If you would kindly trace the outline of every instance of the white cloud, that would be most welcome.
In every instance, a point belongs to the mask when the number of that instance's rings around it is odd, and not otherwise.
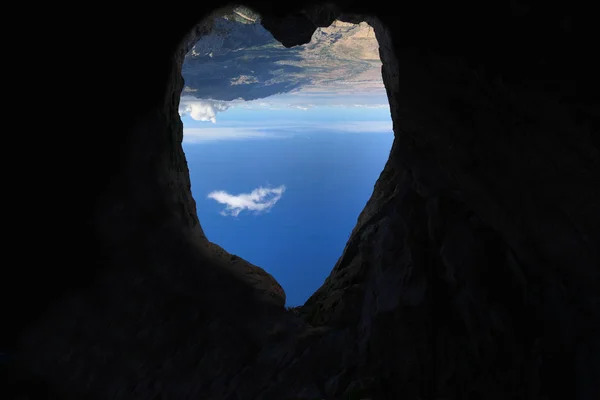
[[[231,122],[229,126],[214,126],[195,128],[183,128],[183,142],[189,144],[226,140],[265,139],[276,139],[289,138],[303,133],[320,131],[325,132],[347,133],[392,134],[393,128],[392,120],[388,119],[383,121],[378,120],[334,122],[310,121],[291,121],[270,119],[262,121],[250,121],[243,124]]]
[[[320,107],[347,108],[353,107],[365,109],[382,108],[390,108],[385,90],[374,93],[355,93],[317,92],[313,93],[295,92],[273,95],[265,99],[259,99],[246,101],[241,99],[226,101],[207,99],[201,99],[188,95],[181,96],[179,112],[181,117],[188,116],[197,121],[209,121],[215,123],[217,114],[233,107],[248,109],[274,110],[285,109],[294,109],[307,110]]]
[[[260,187],[254,190],[250,193],[244,193],[236,195],[229,194],[225,191],[214,191],[209,193],[207,197],[213,199],[222,204],[226,205],[225,209],[220,214],[225,215],[238,216],[242,210],[254,211],[258,213],[267,211],[277,203],[287,188],[283,185],[276,188],[266,188]]]
[[[307,110],[321,107],[350,108],[354,107],[366,109],[389,108],[388,102],[382,103],[351,104],[347,101],[339,100],[338,99],[325,101],[324,99],[318,99],[321,101],[317,104],[314,102],[292,102],[290,101],[284,102],[284,100],[278,98],[274,98],[269,102],[263,101],[259,102],[252,100],[251,101],[239,102],[236,106],[248,109],[267,109],[271,110],[288,109],[294,109]]]
[[[196,143],[223,140],[225,140],[267,138],[267,137],[271,138],[278,137],[275,135],[269,135],[259,128],[223,127],[191,128],[186,128],[184,125],[183,136],[183,141],[186,143]]]
[[[321,91],[294,91],[286,93],[273,95],[263,99],[251,100],[237,103],[236,106],[251,109],[277,109],[281,108],[288,109],[304,109],[323,107],[335,107],[346,108],[350,107],[369,108],[389,108],[389,103],[384,86],[383,88],[372,91],[337,91],[331,88],[326,88]]]
[[[215,123],[217,113],[228,109],[230,105],[226,102],[221,101],[197,99],[192,97],[191,98],[186,96],[181,98],[180,102],[179,111],[180,116],[188,116],[197,121],[208,121]]]
[[[380,121],[382,120],[364,121],[352,121],[328,124],[323,126],[323,129],[328,129],[337,131],[341,132],[352,133],[393,133],[393,124],[391,120]]]
[[[389,108],[389,104],[353,104],[354,107],[361,108]]]
[[[303,104],[289,105],[290,107],[295,108],[306,111],[315,107],[315,104],[307,103],[309,104]]]

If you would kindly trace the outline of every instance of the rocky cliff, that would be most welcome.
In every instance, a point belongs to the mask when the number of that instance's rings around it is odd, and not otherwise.
[[[2,352],[3,398],[134,399],[551,399],[599,399],[600,377],[600,146],[597,72],[600,68],[591,39],[597,36],[592,12],[575,4],[556,6],[526,2],[445,4],[436,7],[420,2],[400,2],[393,11],[386,1],[323,3],[245,3],[261,15],[261,22],[285,47],[308,43],[317,27],[326,27],[336,18],[350,23],[369,22],[379,40],[383,76],[394,124],[395,142],[386,165],[342,255],[321,288],[298,310],[285,311],[280,286],[260,268],[230,256],[206,239],[196,215],[184,153],[178,106],[183,84],[181,66],[189,45],[207,29],[200,21],[220,5],[172,1],[129,11],[108,5],[78,19],[44,16],[44,22],[21,21],[46,34],[21,65],[26,72],[16,93],[39,93],[40,81],[32,78],[42,62],[53,79],[44,80],[44,93],[52,95],[32,115],[18,96],[19,110],[7,115],[21,122],[15,153],[29,145],[28,157],[39,163],[35,175],[22,169],[6,206],[22,217],[7,227],[17,245],[9,246],[4,269]],[[37,182],[49,182],[52,188],[39,193]]]
[[[379,58],[377,42],[372,28],[365,22],[356,24],[334,21],[330,26],[316,29],[310,42],[304,45],[287,48],[280,43],[257,21],[253,22],[239,16],[235,11],[209,21],[206,32],[194,35],[197,40],[185,56],[182,71],[185,84],[182,95],[221,101],[260,99],[286,92],[302,90],[341,91],[346,89],[339,81],[339,77],[344,77],[344,84],[352,83],[355,91],[381,89],[381,62]]]

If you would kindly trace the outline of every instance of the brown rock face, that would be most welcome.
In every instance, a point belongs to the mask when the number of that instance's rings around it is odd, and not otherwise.
[[[106,6],[79,18],[46,16],[49,27],[28,20],[21,23],[44,33],[25,58],[19,57],[26,85],[19,108],[36,95],[39,109],[6,114],[22,123],[15,134],[6,135],[40,167],[12,183],[7,208],[23,216],[9,232],[17,244],[8,246],[4,272],[1,349],[4,398],[108,399],[428,399],[599,399],[600,395],[600,129],[597,76],[600,64],[592,48],[598,34],[592,11],[572,5],[557,7],[523,2],[432,5],[421,2],[401,2],[392,10],[389,2],[286,3],[246,2],[263,16],[263,23],[286,47],[306,42],[317,27],[328,26],[335,18],[354,23],[368,21],[377,36],[396,137],[389,159],[343,252],[323,286],[299,310],[285,311],[285,295],[277,282],[260,268],[229,254],[207,239],[197,219],[182,142],[182,125],[177,111],[182,88],[181,65],[187,46],[207,28],[199,22],[220,4],[173,2],[131,10]]]

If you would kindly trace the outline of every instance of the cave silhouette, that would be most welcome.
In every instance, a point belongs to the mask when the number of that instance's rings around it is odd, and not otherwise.
[[[338,259],[383,167],[393,139],[389,109],[384,88],[381,78],[381,62],[372,58],[379,48],[370,26],[333,22],[327,31],[316,31],[311,41],[312,49],[305,46],[284,47],[257,22],[237,21],[235,12],[226,12],[212,20],[204,22],[212,28],[196,42],[190,41],[181,67],[185,86],[179,107],[184,125],[184,149],[190,172],[191,190],[198,207],[197,213],[209,240],[246,261],[262,268],[278,281],[287,307],[299,307],[321,284]],[[239,106],[248,107],[263,118],[285,119],[291,127],[262,121],[262,141],[245,138],[218,144],[202,143],[202,132],[208,134],[228,126],[218,117]],[[228,186],[241,184],[259,186],[264,180],[292,184],[291,191],[280,194],[287,206],[274,205],[264,210],[241,207],[235,210],[225,198],[239,195]],[[335,107],[326,118],[329,126],[353,121],[369,113],[362,102],[377,100],[382,121],[390,121],[390,126],[383,139],[370,124],[362,124],[359,138],[343,130],[328,130],[319,119],[324,113],[314,113],[327,104]],[[363,46],[363,53],[352,56],[345,51],[344,40]],[[220,194],[221,216],[215,220],[216,211],[211,207],[216,199],[205,201],[209,193]],[[301,105],[309,106],[294,117],[288,113]],[[244,121],[236,121],[235,129],[244,132]],[[270,83],[275,74],[282,80],[281,85]],[[318,227],[317,232],[306,232],[307,224]],[[343,180],[343,174],[331,172],[343,169],[346,175],[355,177]],[[187,128],[196,132],[185,143]],[[238,204],[251,196],[250,189],[244,192],[246,199],[237,198]],[[241,75],[250,81],[243,84],[235,82]],[[202,174],[207,170],[215,171],[210,179]],[[270,161],[273,154],[287,154],[283,157]],[[294,90],[293,100],[284,95]],[[330,178],[345,182],[337,186]],[[303,191],[314,192],[310,200]],[[367,41],[364,37],[365,32],[373,34]],[[264,201],[254,198],[256,207]],[[261,99],[261,105],[249,101]],[[221,187],[223,179],[230,184]],[[252,175],[257,164],[262,166]],[[307,157],[313,160],[309,168]],[[247,124],[252,127],[253,116]],[[287,169],[286,173],[272,174]]]
[[[295,314],[285,310],[275,280],[205,239],[190,191],[189,172],[181,146],[182,124],[177,111],[182,88],[181,66],[187,44],[204,31],[200,22],[226,3],[181,2],[173,0],[134,7],[104,4],[89,11],[39,8],[15,15],[8,41],[17,51],[7,59],[7,120],[15,132],[7,132],[6,231],[9,238],[3,271],[1,353],[2,398],[44,399],[437,399],[600,399],[600,118],[597,99],[600,62],[593,49],[599,29],[590,5],[582,3],[555,4],[530,1],[445,3],[362,1],[243,2],[262,15],[261,23],[284,47],[307,43],[315,29],[337,19],[348,22],[366,21],[373,27],[380,46],[382,72],[394,125],[394,143],[387,163],[339,261],[325,282]],[[35,164],[25,169],[23,156]]]

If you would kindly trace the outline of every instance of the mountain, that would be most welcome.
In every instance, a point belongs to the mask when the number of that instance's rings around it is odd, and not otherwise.
[[[236,9],[228,15],[215,18],[210,33],[201,37],[186,55],[182,69],[185,85],[183,95],[190,95],[198,98],[229,101],[237,99],[252,100],[297,90],[320,91],[327,87],[331,90],[335,87],[340,90],[357,89],[383,89],[377,43],[372,29],[367,23],[353,24],[336,21],[329,27],[317,29],[309,44],[287,48],[277,41],[261,24],[257,15],[246,9]],[[343,78],[344,84],[339,83]]]

